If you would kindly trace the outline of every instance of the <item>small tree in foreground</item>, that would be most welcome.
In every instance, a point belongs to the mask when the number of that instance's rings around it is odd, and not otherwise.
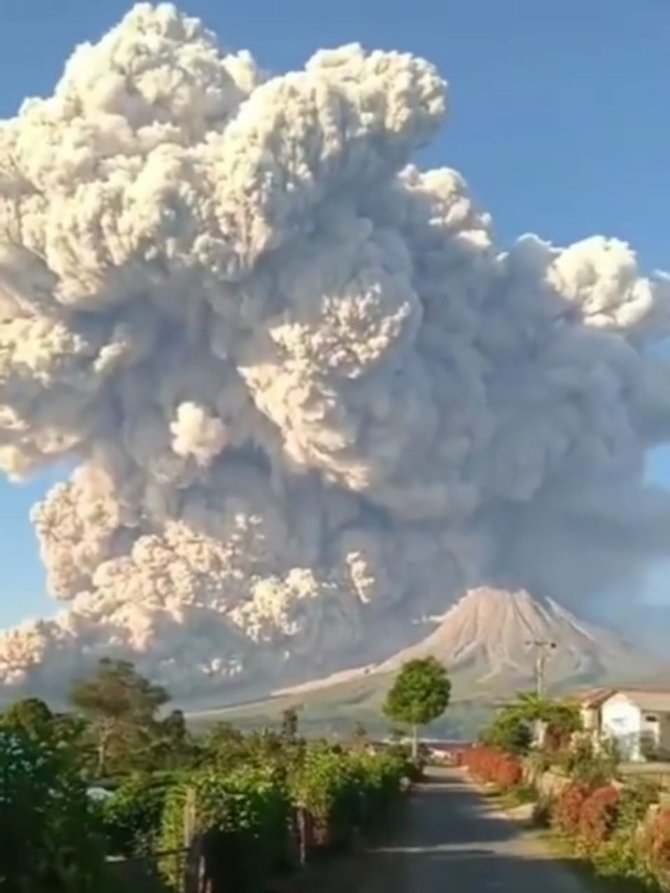
[[[415,659],[404,664],[388,694],[383,709],[386,716],[394,722],[398,722],[410,726],[412,735],[412,754],[415,759],[418,753],[418,728],[434,721],[444,714],[448,706],[451,692],[451,684],[444,666],[432,657],[424,659]]]
[[[0,889],[9,893],[87,893],[103,888],[104,852],[97,831],[97,816],[77,763],[77,754],[63,742],[57,743],[50,732],[42,740],[31,730],[17,728],[0,727],[0,822],[2,845],[0,849]]]

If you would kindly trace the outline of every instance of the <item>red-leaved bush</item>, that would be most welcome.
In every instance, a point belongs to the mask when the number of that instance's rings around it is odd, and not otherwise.
[[[670,810],[664,809],[657,813],[652,826],[649,843],[649,852],[654,868],[664,874],[670,875]]]
[[[523,776],[521,763],[517,757],[487,746],[476,746],[463,754],[463,763],[474,777],[482,781],[489,782],[504,790],[508,790],[520,784]]]
[[[560,793],[555,803],[552,816],[553,823],[565,834],[576,835],[579,831],[581,810],[583,805],[591,793],[590,787],[582,782],[571,782]]]
[[[612,785],[606,785],[595,789],[583,801],[580,809],[578,830],[581,841],[587,849],[595,848],[609,839],[615,828],[618,815],[620,796],[619,790]]]

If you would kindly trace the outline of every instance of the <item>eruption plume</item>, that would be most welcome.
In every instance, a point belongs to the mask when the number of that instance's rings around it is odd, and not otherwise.
[[[410,622],[445,609],[460,593],[504,575],[517,587],[535,580],[565,602],[608,591],[668,539],[670,507],[665,496],[643,487],[644,450],[669,431],[668,367],[648,347],[668,335],[670,290],[667,276],[643,278],[628,244],[596,236],[561,250],[529,234],[504,251],[496,246],[490,216],[475,204],[462,177],[450,168],[423,172],[410,165],[412,153],[435,136],[446,114],[446,85],[430,63],[398,52],[365,52],[358,44],[316,53],[301,71],[270,78],[247,53],[225,53],[209,30],[169,5],[140,5],[98,43],[76,49],[52,98],[26,101],[17,117],[0,123],[0,468],[16,479],[63,459],[77,466],[69,481],[55,486],[33,514],[52,594],[68,603],[53,620],[26,623],[0,637],[0,682],[11,692],[37,687],[56,689],[101,655],[123,655],[184,698],[236,681],[259,685],[336,666],[410,636]]]

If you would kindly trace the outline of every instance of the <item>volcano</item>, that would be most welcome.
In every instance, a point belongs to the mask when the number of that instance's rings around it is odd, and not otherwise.
[[[616,632],[583,621],[552,599],[533,596],[523,589],[515,592],[483,587],[470,591],[447,612],[434,630],[420,642],[399,652],[380,666],[379,671],[394,671],[409,659],[432,655],[444,663],[455,677],[464,676],[471,685],[525,684],[534,678],[534,642],[555,643],[545,668],[549,686],[612,681],[627,683],[655,678],[661,671],[660,661],[619,636]]]
[[[471,590],[443,615],[428,635],[380,662],[354,667],[310,682],[274,691],[273,697],[216,707],[210,702],[188,710],[192,722],[206,723],[221,719],[258,725],[278,718],[283,708],[295,707],[301,710],[301,725],[315,732],[349,730],[356,720],[381,734],[386,730],[381,708],[391,682],[404,661],[432,656],[447,666],[452,683],[452,702],[444,720],[436,724],[433,730],[469,741],[489,719],[494,705],[535,684],[534,641],[555,642],[544,671],[548,692],[558,695],[589,687],[657,683],[670,675],[668,667],[613,630],[585,622],[549,598],[532,595],[525,590],[513,591],[483,587]]]
[[[625,685],[655,682],[668,675],[668,669],[658,657],[647,653],[612,629],[583,621],[552,599],[533,595],[524,590],[512,591],[482,586],[470,591],[435,622],[435,627],[427,636],[378,663],[349,669],[312,682],[283,689],[274,695],[305,696],[318,701],[320,691],[330,703],[346,703],[350,690],[360,691],[362,682],[371,705],[379,701],[379,693],[386,690],[388,682],[406,661],[433,656],[447,667],[453,684],[453,699],[490,701],[535,684],[535,642],[554,643],[544,670],[549,691],[560,692],[598,684]]]

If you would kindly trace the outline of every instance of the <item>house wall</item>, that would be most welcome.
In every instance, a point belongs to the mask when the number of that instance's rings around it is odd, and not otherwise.
[[[642,718],[639,708],[624,695],[616,694],[611,697],[601,705],[602,729],[603,733],[614,740],[624,761],[636,761],[642,759],[641,746]]]
[[[664,759],[668,759],[670,756],[670,713],[666,712],[666,713],[659,714],[660,723],[659,728],[659,745],[660,756]]]
[[[657,753],[661,745],[662,714],[650,711],[642,711],[641,718],[641,734],[647,754],[652,753]]]
[[[584,731],[595,732],[599,731],[600,720],[599,711],[597,708],[587,707],[581,707],[581,714],[582,724]]]

